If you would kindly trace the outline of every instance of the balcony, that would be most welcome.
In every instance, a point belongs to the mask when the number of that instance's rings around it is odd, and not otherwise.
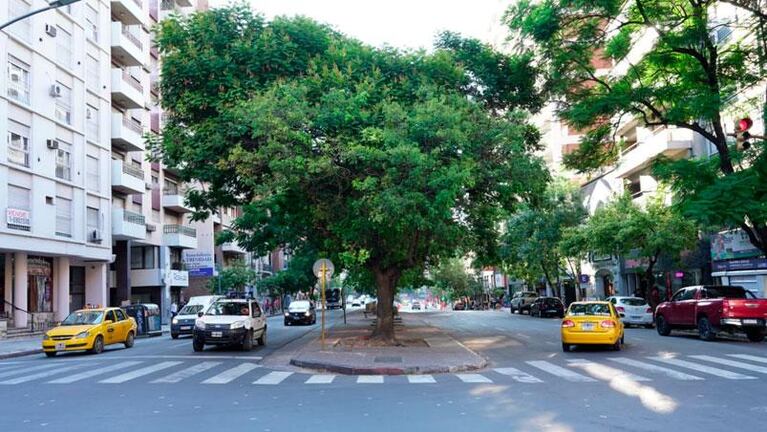
[[[118,59],[120,63],[129,66],[143,66],[147,61],[143,45],[138,36],[130,32],[127,26],[120,22],[111,22],[111,49],[112,57]]]
[[[140,25],[138,24],[146,25],[146,19],[141,0],[111,0],[111,8],[112,14],[125,24],[134,25]]]
[[[131,285],[134,287],[146,287],[144,286],[152,287],[163,286],[162,273],[161,269],[156,268],[154,269],[135,269],[131,270]]]
[[[111,125],[111,140],[112,146],[125,151],[144,151],[145,149],[143,134],[143,129],[141,125],[119,113],[113,113]]]
[[[174,247],[188,249],[197,249],[196,229],[187,226],[174,224],[163,225],[163,245],[170,247]]]
[[[181,7],[189,7],[193,6],[191,0],[176,0],[176,3]]]
[[[118,68],[112,68],[111,75],[111,93],[112,101],[117,103],[121,106],[128,109],[143,108],[145,100],[143,92],[143,87],[140,81],[139,81],[125,70]]]
[[[238,254],[244,255],[248,252],[243,248],[236,242],[228,242],[220,244],[223,253]]]
[[[140,214],[118,208],[112,210],[112,235],[114,240],[143,240],[146,236],[146,224],[144,216]]]
[[[624,178],[649,166],[658,156],[664,155],[673,159],[685,156],[692,148],[694,133],[688,129],[672,128],[664,128],[653,132],[645,129],[644,137],[640,135],[638,142],[621,151],[615,173],[616,178]]]
[[[161,202],[163,207],[178,213],[186,213],[192,211],[191,207],[186,203],[184,192],[177,189],[172,190],[164,190]]]
[[[138,194],[143,193],[145,189],[144,174],[143,170],[137,167],[127,164],[120,160],[112,160],[112,190],[125,194]]]

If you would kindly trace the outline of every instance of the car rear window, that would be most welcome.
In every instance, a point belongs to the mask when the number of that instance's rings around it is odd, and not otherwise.
[[[630,306],[643,306],[647,305],[647,303],[645,299],[639,298],[627,298],[619,300],[621,303]]]
[[[596,303],[584,303],[582,304],[571,304],[568,314],[575,316],[610,316],[610,310],[608,304]]]
[[[544,300],[547,305],[560,305],[561,303],[561,301],[559,299],[555,298],[549,298]]]
[[[706,298],[728,298],[743,299],[748,298],[746,290],[741,287],[733,286],[719,286],[717,287],[706,287]]]

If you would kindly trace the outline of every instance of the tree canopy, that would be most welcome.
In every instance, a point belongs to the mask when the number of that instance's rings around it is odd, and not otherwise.
[[[530,63],[494,53],[488,46],[446,35],[433,53],[372,48],[309,19],[279,17],[270,22],[241,5],[172,18],[160,24],[157,40],[163,59],[161,84],[162,104],[169,114],[159,146],[154,149],[166,164],[177,169],[184,180],[197,180],[207,187],[188,193],[197,218],[218,206],[242,206],[242,215],[233,223],[237,241],[251,251],[267,251],[279,245],[308,245],[345,266],[369,272],[376,282],[378,302],[376,336],[394,343],[392,311],[394,291],[402,274],[453,254],[458,247],[482,251],[491,257],[496,251],[497,227],[506,212],[541,192],[547,177],[542,161],[531,155],[538,147],[538,134],[520,110],[537,104]],[[501,74],[513,73],[522,79],[515,88]]]

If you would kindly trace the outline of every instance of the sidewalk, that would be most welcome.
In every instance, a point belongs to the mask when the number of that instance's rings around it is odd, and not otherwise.
[[[402,341],[418,341],[407,347],[359,347],[351,348],[340,343],[341,339],[368,337],[372,329],[372,318],[365,318],[360,314],[349,314],[347,326],[337,325],[328,332],[323,350],[319,336],[292,355],[290,364],[300,367],[344,374],[363,375],[389,375],[451,373],[481,369],[487,366],[487,360],[466,347],[436,327],[427,325],[419,318],[410,314],[404,314],[402,321],[403,325],[395,325],[396,337]]]

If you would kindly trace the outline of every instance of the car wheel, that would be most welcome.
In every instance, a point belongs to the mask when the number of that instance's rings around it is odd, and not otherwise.
[[[621,349],[621,341],[620,339],[616,341],[615,344],[612,345],[612,349],[615,351],[620,351]]]
[[[252,330],[249,330],[245,336],[242,343],[242,350],[247,351],[248,351],[252,350],[253,346],[253,334]]]
[[[656,318],[656,329],[659,335],[663,336],[667,336],[671,333],[671,329],[664,316],[660,315],[659,314]]]
[[[284,322],[284,326],[288,326],[290,325],[288,321],[286,319]]]
[[[196,352],[200,352],[204,350],[204,342],[202,342],[196,339],[194,339],[193,342],[193,350]]]
[[[699,318],[698,323],[698,327],[699,335],[702,340],[709,341],[713,341],[716,337],[716,333],[711,324],[708,318],[704,316],[704,317]]]
[[[178,339],[179,335],[178,333],[171,333],[171,338],[174,339]]]
[[[570,352],[571,346],[572,345],[563,342],[562,344],[562,348],[563,352]]]
[[[99,354],[99,353],[103,352],[104,346],[103,337],[99,334],[94,341],[93,347],[91,348],[89,352],[93,354]]]
[[[625,335],[622,335],[620,341],[621,345],[625,344]]]
[[[124,343],[124,345],[126,348],[130,348],[134,346],[135,341],[135,337],[133,332],[131,330],[128,334]]]
[[[263,346],[267,345],[266,344],[267,333],[267,329],[265,328],[262,334],[257,340],[258,345]]]
[[[753,329],[755,330],[747,330],[746,333],[748,339],[752,342],[762,342],[765,338],[765,332],[758,329]]]
[[[57,353],[55,352],[57,351],[48,351],[44,354],[48,357],[55,357]]]

